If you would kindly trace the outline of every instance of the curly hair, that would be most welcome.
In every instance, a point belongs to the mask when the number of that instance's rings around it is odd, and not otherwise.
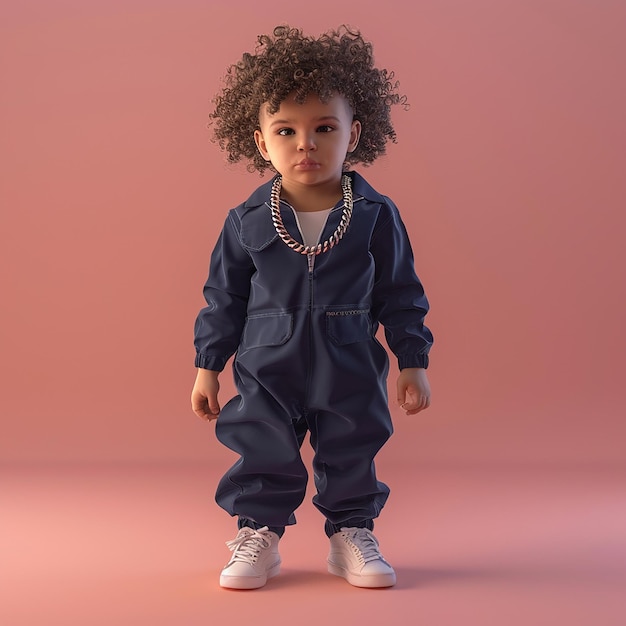
[[[226,153],[230,164],[246,159],[248,170],[262,173],[267,169],[275,170],[258,152],[254,139],[254,131],[259,128],[259,112],[262,105],[267,102],[269,114],[275,113],[288,95],[293,94],[296,102],[303,103],[310,93],[315,93],[324,103],[337,94],[343,95],[351,106],[355,119],[361,121],[362,129],[359,144],[354,151],[346,156],[345,168],[357,163],[368,165],[385,152],[386,141],[396,142],[396,134],[390,119],[390,107],[396,104],[406,105],[406,98],[397,93],[398,85],[392,72],[374,67],[372,45],[364,40],[359,31],[351,30],[345,25],[314,38],[304,36],[302,30],[285,25],[274,28],[273,36],[259,35],[254,54],[245,52],[239,62],[230,66],[224,78],[224,87],[213,100],[215,107],[209,117],[213,132],[213,139]]]

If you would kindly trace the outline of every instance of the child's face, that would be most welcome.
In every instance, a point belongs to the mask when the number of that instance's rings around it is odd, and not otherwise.
[[[255,131],[255,141],[260,152],[283,177],[283,186],[312,185],[331,185],[339,186],[346,154],[356,148],[360,135],[361,127],[359,121],[353,120],[353,113],[349,104],[343,95],[335,95],[326,103],[321,102],[316,94],[310,94],[303,104],[298,104],[291,95],[282,102],[277,112],[269,115],[266,104],[262,106],[259,117],[260,130]]]

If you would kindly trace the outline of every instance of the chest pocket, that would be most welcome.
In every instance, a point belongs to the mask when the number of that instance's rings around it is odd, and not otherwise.
[[[286,343],[292,335],[293,325],[293,319],[291,314],[287,313],[282,313],[278,314],[268,314],[256,315],[248,317],[245,324],[241,342],[242,348],[246,349],[267,346],[277,346]]]
[[[363,341],[369,341],[372,337],[372,324],[369,309],[356,309],[352,310],[348,310],[326,311],[326,324],[327,334],[336,345],[346,345]]]
[[[243,247],[252,252],[259,252],[263,250],[278,239],[278,235],[273,225],[268,208],[264,205],[250,210],[243,215],[241,219],[240,234],[240,240]]]

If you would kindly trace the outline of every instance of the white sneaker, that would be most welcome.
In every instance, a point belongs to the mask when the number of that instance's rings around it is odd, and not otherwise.
[[[229,562],[222,570],[220,580],[220,587],[239,589],[255,589],[264,586],[269,578],[277,575],[280,570],[281,561],[278,551],[279,536],[275,533],[270,531],[265,527],[258,530],[245,527],[240,529],[235,539],[225,543],[233,553]]]
[[[372,588],[393,586],[396,582],[396,576],[394,570],[384,559],[379,551],[379,544],[376,538],[370,530],[363,528],[344,528],[330,537],[331,550],[328,559],[328,571],[333,574],[344,578],[351,584],[358,587]]]

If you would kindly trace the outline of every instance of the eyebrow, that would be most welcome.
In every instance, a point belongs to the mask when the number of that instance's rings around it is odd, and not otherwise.
[[[335,116],[325,116],[312,120],[316,123],[321,123],[325,122],[332,121],[336,123],[340,123],[340,119]],[[277,125],[288,125],[293,124],[293,120],[283,119],[274,120],[270,123],[270,127],[273,127]]]

